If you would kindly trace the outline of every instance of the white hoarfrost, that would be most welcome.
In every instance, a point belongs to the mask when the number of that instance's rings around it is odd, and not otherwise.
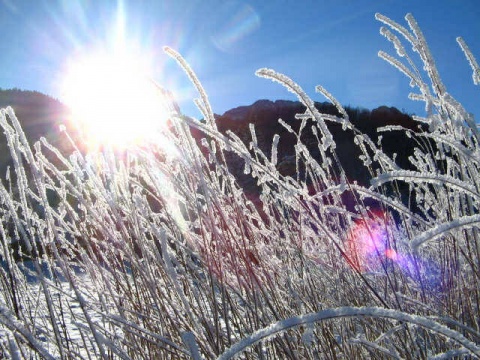
[[[380,51],[379,55],[406,75],[417,92],[409,97],[425,102],[426,115],[412,118],[419,124],[415,130],[398,125],[382,127],[379,138],[368,137],[356,127],[358,111],[342,107],[332,94],[319,85],[316,89],[337,108],[339,116],[321,113],[304,90],[290,78],[271,69],[261,69],[256,74],[279,83],[295,95],[307,110],[291,119],[278,119],[283,133],[293,140],[292,153],[284,155],[284,140],[279,132],[263,147],[265,138],[252,124],[242,133],[220,132],[206,93],[189,64],[173,49],[164,49],[186,73],[200,94],[195,101],[203,115],[204,122],[180,114],[168,91],[160,91],[171,115],[168,127],[160,129],[158,146],[133,146],[123,153],[109,147],[98,152],[64,154],[43,139],[31,146],[11,107],[0,111],[0,124],[5,138],[0,144],[10,168],[0,182],[0,359],[82,359],[109,358],[134,359],[297,358],[417,358],[446,359],[455,357],[480,358],[480,324],[478,314],[480,294],[480,155],[480,135],[474,119],[445,89],[423,35],[413,17],[407,14],[407,28],[378,13],[375,17],[385,25],[381,32],[393,45],[396,57]],[[372,180],[369,187],[348,179],[331,125],[352,135],[362,163]],[[396,155],[389,156],[381,146],[393,132],[400,132],[412,145],[408,168],[401,168]],[[474,82],[480,82],[478,63],[463,40],[457,39],[472,68]],[[250,185],[242,187],[233,174],[241,174]],[[424,68],[417,68],[413,55],[419,56]],[[293,107],[293,102],[278,103]],[[256,105],[271,106],[268,101]]]

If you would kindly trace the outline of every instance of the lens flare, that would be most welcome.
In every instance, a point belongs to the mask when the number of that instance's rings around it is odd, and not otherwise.
[[[345,254],[348,262],[352,268],[362,273],[366,273],[375,274],[385,266],[393,265],[402,273],[416,283],[419,283],[424,290],[435,292],[442,288],[442,278],[437,262],[430,256],[422,256],[421,254],[411,253],[408,249],[406,234],[399,229],[392,217],[380,211],[370,213],[369,217],[356,221],[350,229],[348,233],[345,245]]]
[[[222,15],[219,24],[221,24],[213,33],[211,38],[214,45],[220,50],[226,52],[233,51],[241,41],[256,31],[260,26],[260,17],[253,7],[249,5],[237,2],[230,1],[225,3],[220,12]]]
[[[380,212],[375,212],[368,218],[357,220],[349,230],[346,245],[346,254],[352,267],[361,272],[372,271],[376,270],[381,266],[381,262],[389,259],[395,262],[401,258],[396,250],[390,247],[389,243],[387,226],[389,225],[386,215]]]

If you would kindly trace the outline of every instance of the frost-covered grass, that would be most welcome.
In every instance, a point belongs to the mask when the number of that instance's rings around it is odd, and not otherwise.
[[[380,31],[395,45],[397,56],[378,54],[405,73],[419,92],[410,96],[426,103],[426,117],[415,117],[424,130],[413,131],[391,126],[381,131],[404,131],[419,144],[410,160],[416,170],[402,169],[365,135],[356,130],[337,101],[321,87],[316,88],[338,107],[341,117],[321,114],[315,109],[312,99],[289,78],[270,69],[260,69],[257,75],[280,83],[299,98],[308,110],[298,116],[302,130],[316,132],[320,156],[315,160],[297,135],[296,162],[302,176],[284,177],[277,171],[276,137],[270,154],[263,154],[257,145],[253,126],[251,144],[245,144],[233,134],[219,133],[207,97],[193,71],[172,49],[165,49],[185,71],[200,92],[199,104],[205,123],[172,112],[172,127],[159,136],[159,145],[133,149],[119,156],[111,151],[83,156],[79,152],[67,157],[43,141],[30,147],[11,108],[2,110],[0,117],[14,164],[0,186],[0,259],[0,358],[210,358],[238,356],[242,358],[371,359],[480,358],[480,238],[480,161],[479,132],[472,117],[445,90],[421,32],[411,16],[406,16],[410,30],[378,14],[377,18],[388,26]],[[335,153],[335,142],[325,124],[336,121],[357,132],[356,143],[363,151],[362,161],[372,174],[371,188],[348,182]],[[258,201],[250,200],[229,172],[224,153],[235,152],[245,161],[245,172],[256,178],[261,189]],[[478,84],[480,69],[465,43],[459,39]],[[426,70],[417,68],[402,43],[410,44]],[[347,193],[356,200],[355,210],[346,207],[341,198]],[[191,126],[205,135],[201,145],[192,137]],[[398,192],[400,183],[408,183],[408,194]],[[12,251],[20,241],[22,254]],[[170,142],[175,151],[159,146]]]

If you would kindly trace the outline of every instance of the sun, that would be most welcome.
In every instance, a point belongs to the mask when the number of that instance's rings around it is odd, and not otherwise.
[[[170,114],[165,102],[164,94],[149,77],[149,72],[140,59],[136,59],[125,54],[117,54],[97,53],[75,59],[69,63],[66,69],[62,89],[64,100],[72,113],[72,120],[84,136],[89,148],[96,148],[106,146],[118,148],[125,148],[140,142],[147,142],[153,140],[160,130],[164,129]]]

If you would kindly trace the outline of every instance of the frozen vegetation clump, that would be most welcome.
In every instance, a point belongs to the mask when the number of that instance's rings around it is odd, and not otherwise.
[[[178,53],[166,48],[200,92],[197,104],[206,121],[200,122],[172,111],[170,128],[161,134],[163,143],[171,143],[171,151],[162,146],[131,149],[120,157],[112,151],[83,155],[79,151],[67,157],[44,140],[30,146],[11,108],[1,110],[0,120],[14,164],[0,183],[0,358],[33,358],[212,359],[216,358],[279,359],[421,359],[480,358],[480,175],[480,136],[474,119],[445,89],[420,29],[411,15],[407,15],[408,29],[379,14],[376,18],[387,26],[380,31],[395,47],[396,57],[382,52],[378,54],[405,74],[417,92],[410,94],[411,99],[425,102],[426,116],[417,118],[418,131],[391,125],[379,131],[404,131],[418,143],[407,171],[382,151],[382,146],[354,128],[342,106],[322,86],[316,89],[339,109],[340,116],[324,115],[315,108],[313,100],[293,80],[270,69],[260,69],[256,75],[278,82],[296,95],[307,109],[296,117],[302,125],[296,134],[295,157],[297,175],[283,176],[278,172],[277,137],[268,156],[258,148],[255,127],[251,126],[251,142],[247,145],[232,133],[219,133],[208,99],[194,72]],[[326,124],[333,121],[356,133],[355,142],[362,152],[362,162],[372,175],[371,186],[367,187],[348,181],[336,154],[336,144]],[[260,189],[257,202],[247,196],[229,171],[224,154],[234,151],[244,162],[245,172],[255,179]],[[301,140],[301,131],[313,131],[318,140],[318,155],[315,160]],[[475,83],[479,83],[480,68],[464,41],[457,39],[472,68]],[[347,208],[342,199],[346,196],[355,199],[355,206]],[[424,68],[417,68],[413,56],[420,57]],[[192,131],[202,134],[202,142],[192,136]]]

